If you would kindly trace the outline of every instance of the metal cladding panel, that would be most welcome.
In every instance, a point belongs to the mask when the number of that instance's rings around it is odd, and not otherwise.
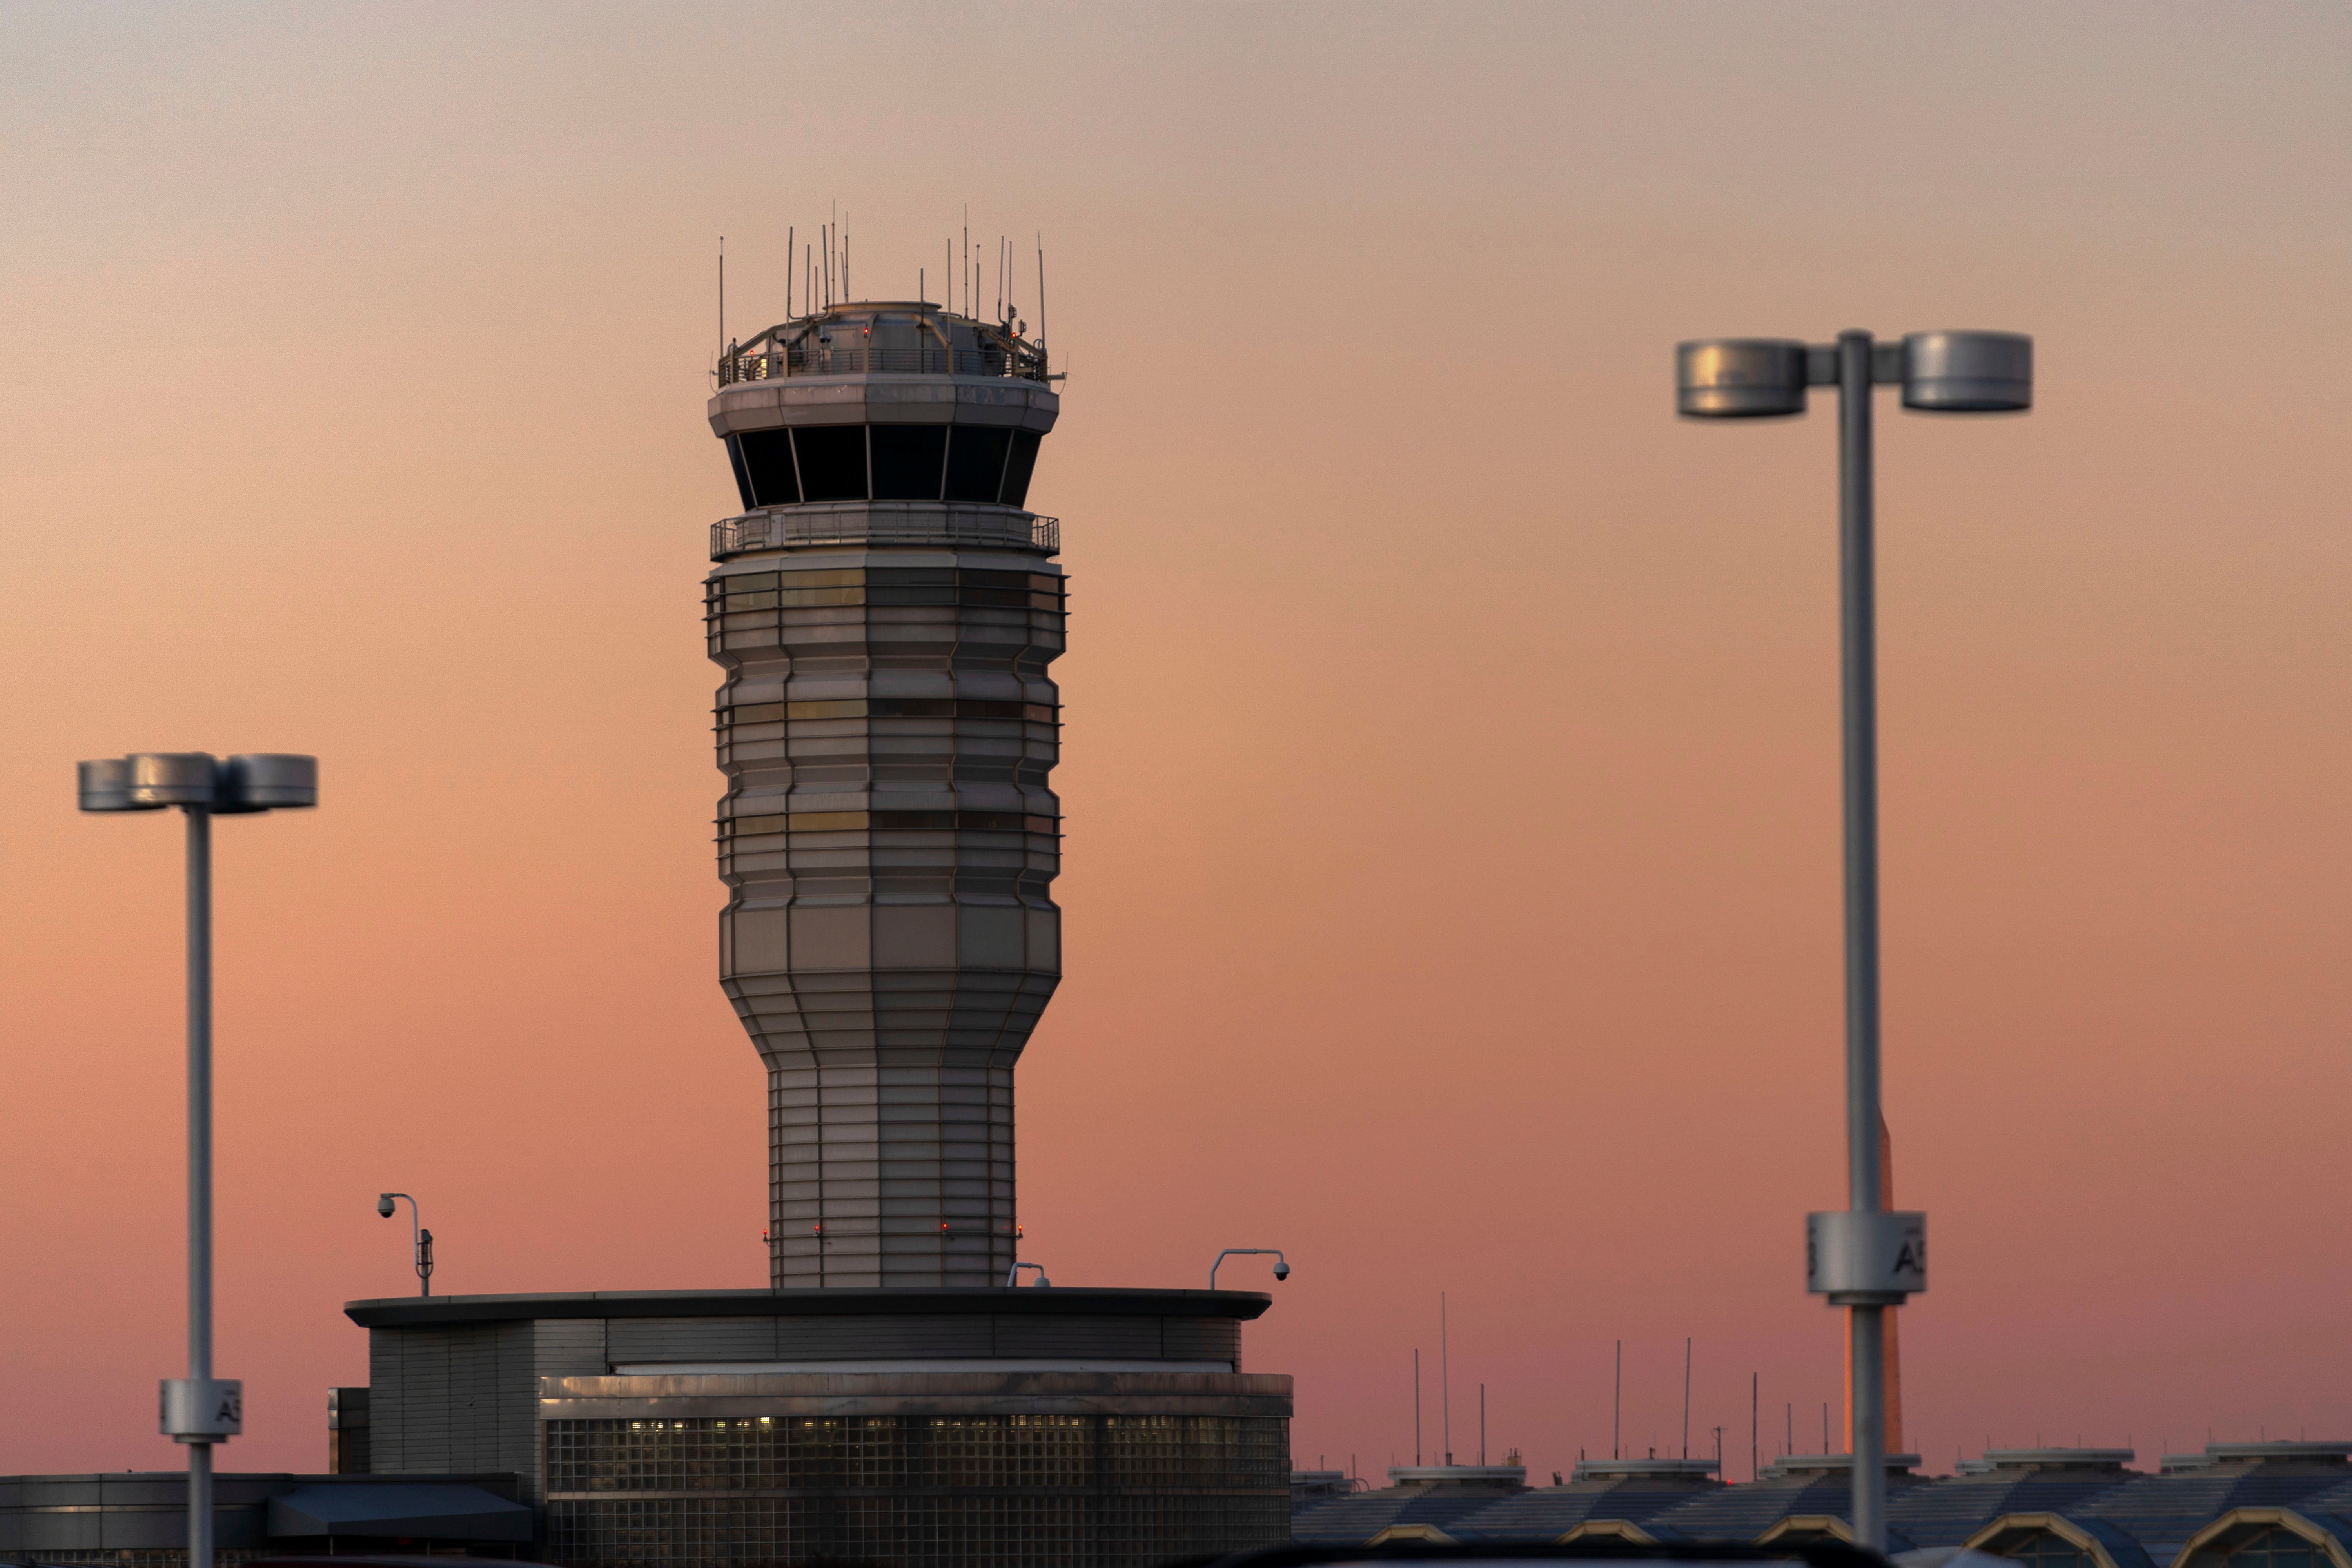
[[[1461,1521],[1461,1529],[1490,1541],[1550,1542],[1590,1519],[1641,1522],[1719,1489],[1716,1482],[1673,1484],[1612,1482],[1602,1486],[1573,1485],[1531,1490],[1492,1502]]]
[[[371,1330],[370,1471],[376,1474],[447,1473],[453,1471],[536,1472],[535,1396],[539,1373],[532,1322],[525,1321]]]
[[[110,1545],[151,1544],[157,1546],[184,1545],[185,1529],[182,1525],[178,1540],[135,1542],[119,1538],[136,1533],[126,1528],[131,1521],[153,1520],[160,1523],[169,1523],[152,1515],[115,1515],[94,1511],[88,1512],[26,1514],[14,1520],[7,1544],[11,1550],[35,1554],[65,1551],[96,1551]],[[117,1541],[108,1542],[104,1526],[110,1522],[117,1524]]]
[[[967,1315],[914,1315],[869,1318],[847,1317],[781,1320],[778,1326],[777,1359],[849,1359],[883,1356],[976,1357],[993,1354],[991,1318]]]
[[[476,1486],[436,1481],[427,1485],[313,1483],[300,1486],[268,1500],[268,1534],[278,1537],[346,1536],[483,1542],[527,1542],[534,1538],[534,1514],[530,1507]]]
[[[1181,1361],[1223,1360],[1231,1363],[1237,1373],[1244,1370],[1241,1363],[1241,1338],[1239,1323],[1228,1319],[1171,1317],[1162,1320],[1162,1353],[1167,1359]]]
[[[995,1354],[1013,1358],[1039,1357],[1098,1358],[1108,1360],[1153,1359],[1163,1356],[1161,1321],[1153,1318],[1045,1319],[1005,1317],[995,1320]]]
[[[1306,1545],[1360,1544],[1382,1530],[1400,1524],[1427,1524],[1449,1531],[1468,1516],[1492,1504],[1492,1498],[1424,1493],[1402,1497],[1370,1497],[1342,1500],[1307,1510],[1293,1518],[1292,1541]]]
[[[607,1342],[607,1321],[601,1318],[532,1320],[535,1374],[539,1375],[603,1374],[612,1363]]]
[[[1888,1521],[1918,1548],[1960,1545],[1991,1520],[2008,1514],[2039,1512],[2072,1513],[2101,1496],[2129,1483],[2134,1478],[2119,1470],[2103,1474],[2000,1474],[1966,1477],[1908,1489],[1890,1503]]]
[[[1132,1316],[891,1314],[869,1316],[622,1319],[608,1324],[609,1358],[613,1364],[895,1358],[970,1358],[1238,1361],[1239,1328],[1232,1320]],[[602,1373],[603,1364],[581,1370]]]
[[[1059,747],[1059,694],[1045,671],[1063,646],[1066,600],[1061,574],[993,555],[929,549],[898,556],[867,551],[852,565],[804,565],[790,554],[732,563],[705,585],[710,656],[729,671],[716,706],[718,760],[730,783],[718,824],[719,873],[733,893],[720,921],[721,983],[769,1068],[772,1282],[780,1287],[982,1287],[1001,1283],[1017,1257],[1012,1069],[1060,976],[1059,913],[1049,894],[1059,859],[1059,804],[1048,786]]]
[[[823,1417],[829,1421],[867,1416],[1229,1415],[1287,1420],[1293,1413],[1294,1383],[1288,1376],[1214,1373],[677,1373],[551,1379],[541,1384],[540,1412],[544,1421]]]
[[[1010,1289],[1001,1281],[985,1288],[907,1288],[855,1291],[825,1288],[595,1292],[388,1298],[346,1302],[345,1314],[367,1328],[444,1328],[468,1323],[587,1323],[599,1334],[602,1321],[653,1318],[773,1316],[787,1319],[979,1315],[1175,1317],[1252,1321],[1266,1312],[1273,1300],[1265,1291],[1094,1288]]]
[[[614,1363],[672,1361],[751,1361],[773,1359],[777,1355],[778,1326],[775,1318],[689,1318],[670,1320],[625,1320],[608,1325],[609,1355]]]

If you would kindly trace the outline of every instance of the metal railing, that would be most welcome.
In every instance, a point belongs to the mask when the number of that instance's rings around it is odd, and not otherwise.
[[[715,521],[710,530],[709,556],[715,561],[754,551],[841,543],[973,543],[1057,553],[1059,546],[1059,519],[1014,510],[933,507],[899,510],[859,504],[844,507],[799,507],[749,513]]]
[[[945,374],[1049,381],[1043,354],[1023,347],[1011,353],[998,347],[951,350],[935,345],[914,348],[876,347],[861,341],[829,346],[813,343],[787,348],[740,348],[720,358],[717,374],[719,385],[789,377],[873,374]]]

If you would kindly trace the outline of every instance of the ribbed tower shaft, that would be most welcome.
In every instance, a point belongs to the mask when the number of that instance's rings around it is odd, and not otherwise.
[[[1059,977],[1058,916],[1048,889],[1058,863],[1058,806],[1046,784],[1057,753],[1058,693],[1045,670],[1064,644],[1064,580],[1047,562],[992,551],[865,549],[737,559],[712,574],[708,591],[711,656],[730,671],[718,700],[718,762],[730,781],[719,825],[719,871],[735,893],[722,919],[722,981],[770,1072],[772,1281],[777,1286],[967,1286],[1003,1282],[1016,1256],[1013,1068]]]

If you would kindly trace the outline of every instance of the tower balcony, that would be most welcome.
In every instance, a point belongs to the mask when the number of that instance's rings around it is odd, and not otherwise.
[[[929,301],[865,301],[831,306],[770,327],[747,342],[729,343],[714,370],[719,387],[788,378],[916,375],[1021,380],[1047,384],[1058,381],[1041,341],[1023,336],[1023,324],[1011,318],[992,322],[954,313]]]
[[[1058,552],[1058,519],[1009,507],[932,502],[852,502],[758,509],[712,523],[709,555],[717,562],[749,553],[816,546],[872,544],[901,546],[991,547],[1051,555]]]

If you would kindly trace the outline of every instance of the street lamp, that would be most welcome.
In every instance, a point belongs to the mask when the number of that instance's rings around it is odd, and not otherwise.
[[[1271,1255],[1277,1260],[1273,1268],[1274,1277],[1277,1282],[1286,1279],[1291,1270],[1280,1249],[1255,1248],[1226,1248],[1221,1252],[1213,1263],[1209,1288],[1213,1290],[1216,1289],[1216,1274],[1225,1258],[1237,1255]]]
[[[79,805],[85,812],[148,811],[177,806],[186,823],[188,1269],[189,1376],[161,1384],[161,1431],[189,1448],[189,1568],[213,1568],[212,1447],[241,1432],[241,1381],[214,1378],[212,1354],[211,992],[211,818],[216,815],[241,815],[317,805],[317,763],[313,756],[247,753],[218,760],[207,753],[140,753],[79,763]]]
[[[1882,1212],[1879,958],[1872,387],[1899,384],[1906,409],[1948,413],[2019,412],[2031,406],[2032,341],[2024,335],[1978,331],[1924,331],[1884,345],[1857,330],[1825,346],[1777,339],[1729,339],[1682,342],[1676,352],[1678,412],[1695,418],[1766,417],[1803,413],[1810,385],[1835,385],[1840,395],[1842,672],[1845,885],[1847,1130],[1850,1201],[1848,1210],[1807,1216],[1808,1289],[1850,1311],[1853,1525],[1857,1544],[1882,1553],[1885,1547],[1884,1311],[1926,1288],[1924,1214]]]
[[[432,1250],[433,1239],[430,1230],[420,1229],[418,1206],[415,1198],[404,1193],[384,1193],[380,1194],[377,1210],[381,1217],[391,1218],[395,1212],[395,1200],[407,1200],[412,1212],[412,1235],[414,1268],[421,1281],[420,1296],[430,1297],[429,1280],[434,1268]]]

